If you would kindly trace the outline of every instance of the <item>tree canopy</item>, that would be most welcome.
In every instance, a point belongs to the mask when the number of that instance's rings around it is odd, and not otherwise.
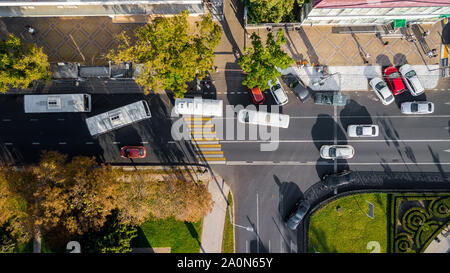
[[[38,48],[35,44],[23,45],[19,38],[11,34],[10,34],[6,40],[0,42],[0,93],[4,93],[11,88],[29,88],[35,80],[48,80],[51,78],[51,74],[47,55],[43,52],[42,48]]]
[[[300,6],[305,0],[248,0],[248,12],[249,18],[251,23],[270,23],[291,22],[295,22],[295,17],[292,11],[296,1]]]
[[[135,81],[142,86],[147,94],[152,90],[156,92],[166,89],[172,90],[176,97],[183,97],[187,89],[187,83],[193,81],[197,75],[200,80],[206,76],[206,72],[212,70],[214,63],[214,50],[220,42],[222,32],[219,26],[213,22],[210,14],[204,15],[200,21],[195,23],[195,29],[191,27],[187,19],[188,11],[183,11],[178,15],[171,17],[157,17],[152,22],[136,31],[133,38],[122,33],[118,36],[119,44],[117,50],[110,51],[107,57],[117,63],[126,62],[132,62],[136,64],[142,64],[142,69]]]
[[[275,81],[277,77],[281,75],[277,68],[281,69],[285,69],[295,61],[285,52],[281,48],[281,44],[287,43],[283,30],[280,29],[277,33],[276,40],[271,32],[268,34],[265,47],[263,44],[260,37],[256,33],[252,33],[251,37],[252,43],[252,47],[246,48],[243,55],[239,58],[238,63],[244,72],[247,73],[246,78],[242,83],[249,88],[252,88],[257,86],[264,90],[269,88],[268,83],[269,80]]]

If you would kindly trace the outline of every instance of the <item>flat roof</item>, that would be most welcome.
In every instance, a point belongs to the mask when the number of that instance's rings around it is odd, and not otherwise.
[[[313,0],[313,7],[316,8],[383,8],[406,7],[443,7],[450,6],[450,1],[446,0]]]

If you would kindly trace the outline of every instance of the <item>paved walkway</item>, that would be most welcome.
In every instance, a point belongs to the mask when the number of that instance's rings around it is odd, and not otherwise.
[[[446,229],[437,235],[435,240],[433,240],[425,250],[424,253],[450,253],[450,224]]]
[[[208,185],[208,189],[212,196],[214,202],[214,206],[210,213],[204,217],[203,222],[201,241],[202,246],[201,248],[201,252],[206,253],[222,253],[222,248],[223,234],[225,221],[225,217],[228,216],[227,201],[226,199],[230,190],[228,185],[224,182],[222,178],[217,176],[214,174],[215,179],[211,180]]]

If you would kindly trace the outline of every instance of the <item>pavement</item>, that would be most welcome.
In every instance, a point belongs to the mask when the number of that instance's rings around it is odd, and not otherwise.
[[[436,236],[435,240],[432,241],[425,250],[424,253],[450,253],[450,235],[449,237],[450,224],[449,226]]]

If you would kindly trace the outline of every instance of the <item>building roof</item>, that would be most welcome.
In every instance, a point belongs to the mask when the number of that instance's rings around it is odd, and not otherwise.
[[[383,8],[406,7],[441,7],[450,6],[450,1],[446,0],[313,0],[313,7],[316,8]]]

